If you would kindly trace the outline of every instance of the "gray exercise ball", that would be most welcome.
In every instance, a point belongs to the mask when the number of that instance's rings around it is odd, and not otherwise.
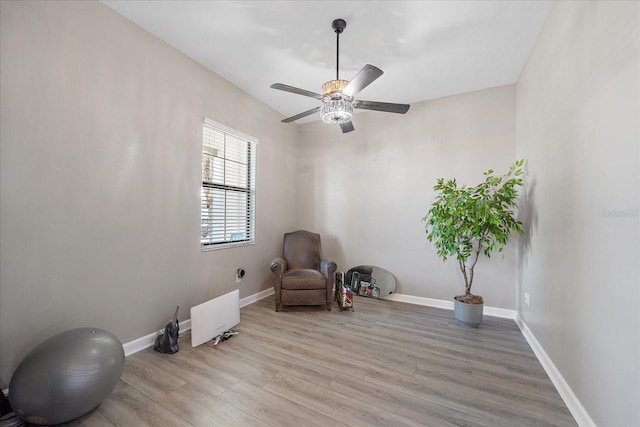
[[[43,342],[31,351],[18,366],[11,379],[8,396],[13,410],[19,417],[31,423],[44,425],[64,423],[81,416],[99,405],[111,392],[116,386],[123,371],[125,358],[121,342],[109,332],[95,328],[79,328],[60,333]]]

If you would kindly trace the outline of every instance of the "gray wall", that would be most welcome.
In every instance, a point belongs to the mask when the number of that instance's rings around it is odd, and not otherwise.
[[[455,178],[462,184],[475,185],[483,180],[483,172],[490,168],[504,172],[515,159],[515,86],[510,85],[413,104],[406,115],[372,112],[357,113],[353,120],[356,131],[342,136],[338,126],[326,126],[322,121],[302,125],[298,174],[299,222],[301,227],[319,230],[323,235],[323,246],[336,256],[341,270],[361,264],[374,264],[391,271],[399,281],[397,292],[414,296],[451,300],[453,296],[464,292],[463,277],[454,258],[444,263],[436,256],[435,248],[426,240],[422,218],[428,210],[435,195],[432,189],[438,177]],[[515,245],[506,248],[504,258],[498,255],[479,261],[472,291],[484,296],[487,306],[515,309]]]
[[[189,318],[189,307],[237,288],[234,278],[236,268],[242,266],[248,273],[239,288],[241,298],[269,287],[269,261],[280,252],[281,236],[295,220],[294,194],[296,128],[279,124],[280,115],[104,6],[94,2],[1,2],[1,81],[0,320],[0,388],[7,386],[13,370],[29,350],[49,336],[68,328],[91,326],[110,330],[124,343],[163,328],[178,303],[181,307],[180,319]],[[201,149],[203,115],[259,139],[257,173],[257,234],[256,245],[201,253],[199,245]]]
[[[279,125],[281,116],[102,5],[90,2],[4,2],[0,3],[0,387],[6,387],[15,365],[37,343],[63,329],[91,325],[113,331],[124,343],[162,327],[178,302],[183,308],[181,319],[189,317],[185,308],[236,288],[232,275],[240,264],[249,271],[240,288],[242,298],[269,287],[267,263],[280,249],[281,235],[293,225],[322,231],[325,253],[335,256],[342,268],[361,263],[377,263],[398,275],[401,293],[447,300],[462,287],[455,263],[441,263],[424,237],[421,219],[433,198],[432,187],[437,176],[453,176],[474,184],[485,168],[503,169],[516,158],[528,158],[528,187],[521,213],[530,235],[517,244],[517,263],[511,246],[503,259],[482,260],[475,289],[493,306],[517,309],[596,423],[605,426],[639,425],[640,298],[639,294],[640,92],[640,2],[557,2],[516,87],[508,86],[416,104],[404,118],[372,112],[355,116],[356,132],[345,136],[317,122],[301,126],[299,140],[296,127]],[[202,253],[199,249],[199,192],[201,121],[204,115],[258,138],[258,176],[257,245]],[[524,290],[532,294],[531,309],[520,304]]]
[[[528,191],[521,217],[526,221],[529,234],[519,245],[518,268],[518,293],[530,292],[532,304],[530,308],[520,303],[520,314],[598,426],[640,426],[640,332],[639,304],[640,180],[640,2],[560,2],[555,4],[517,85],[517,155],[528,159]]]

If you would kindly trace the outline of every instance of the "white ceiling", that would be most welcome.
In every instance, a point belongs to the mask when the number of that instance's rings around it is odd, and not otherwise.
[[[288,117],[320,105],[316,99],[271,89],[270,84],[278,82],[317,92],[324,82],[336,78],[336,36],[330,25],[335,18],[345,19],[348,25],[340,38],[340,78],[348,80],[366,63],[380,67],[385,73],[355,98],[383,102],[412,103],[454,94],[514,83],[517,79],[536,40],[553,2],[544,0],[403,1],[136,1],[101,0],[108,6],[276,110]],[[318,119],[315,115],[299,122]]]

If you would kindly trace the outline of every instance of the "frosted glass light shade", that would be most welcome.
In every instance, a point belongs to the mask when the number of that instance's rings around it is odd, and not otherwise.
[[[322,96],[331,96],[334,94],[341,95],[344,88],[348,85],[349,81],[343,80],[332,80],[327,82],[322,85]]]
[[[348,122],[351,120],[353,113],[353,107],[350,101],[341,98],[335,99],[323,100],[323,103],[321,107],[320,113],[322,120],[326,123],[343,123]]]

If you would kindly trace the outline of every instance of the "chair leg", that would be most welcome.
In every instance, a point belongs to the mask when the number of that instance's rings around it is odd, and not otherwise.
[[[275,311],[278,312],[280,311],[280,304],[278,303],[276,303],[275,307]]]
[[[331,302],[329,302],[331,301],[327,302],[326,307],[327,305],[327,311],[331,311]]]

